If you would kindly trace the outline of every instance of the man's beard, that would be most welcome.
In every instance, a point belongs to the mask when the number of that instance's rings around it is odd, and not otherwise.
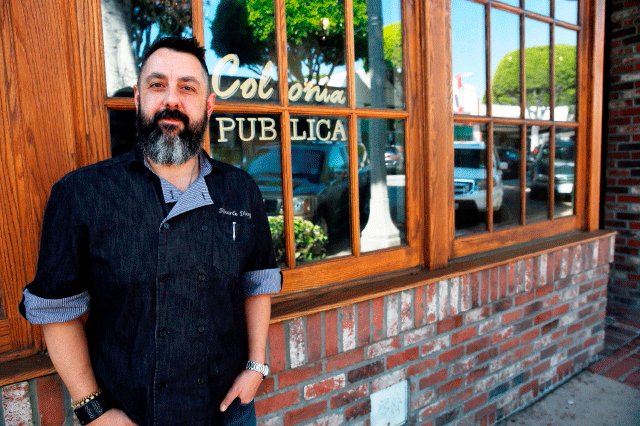
[[[136,113],[136,122],[138,142],[142,149],[145,156],[154,163],[165,165],[181,165],[200,153],[207,122],[206,112],[201,119],[190,124],[188,116],[176,110],[164,109],[156,113],[151,120],[143,116],[139,109]],[[158,124],[160,120],[169,118],[182,120],[185,129],[179,133],[175,133],[175,126]]]

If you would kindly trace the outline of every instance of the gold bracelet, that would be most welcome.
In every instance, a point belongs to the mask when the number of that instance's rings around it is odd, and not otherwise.
[[[94,399],[99,395],[100,395],[102,391],[99,387],[98,390],[90,395],[76,402],[72,402],[72,407],[74,410],[86,404],[90,401]]]

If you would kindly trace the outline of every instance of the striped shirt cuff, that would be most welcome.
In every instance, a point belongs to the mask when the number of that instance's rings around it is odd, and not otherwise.
[[[246,272],[243,276],[244,290],[245,296],[251,296],[269,294],[275,294],[280,291],[282,282],[280,268],[274,268],[272,269],[266,269]]]
[[[26,317],[32,324],[44,324],[66,322],[80,317],[89,312],[89,306],[90,296],[88,291],[70,297],[59,299],[46,299],[31,294],[26,288],[23,292]]]

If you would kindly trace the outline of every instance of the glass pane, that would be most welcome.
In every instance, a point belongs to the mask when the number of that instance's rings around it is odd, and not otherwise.
[[[487,155],[485,142],[487,138],[486,126],[477,124],[471,125],[455,124],[454,129],[455,138],[462,136],[462,140],[454,139],[454,188],[456,237],[471,235],[487,231],[487,172]]]
[[[213,158],[246,170],[254,179],[258,185],[261,192],[269,220],[276,255],[279,265],[284,265],[286,256],[284,242],[284,237],[280,142],[280,117],[272,115],[213,114],[210,119],[210,154]]]
[[[527,192],[528,196],[526,200],[526,223],[533,223],[549,219],[548,195],[549,183],[549,151],[550,129],[549,127],[532,126],[527,128]]]
[[[327,236],[322,256],[307,256],[302,253],[306,237],[296,230],[296,262],[318,260],[324,256],[331,257],[351,254],[349,173],[348,140],[348,126],[346,117],[313,117],[291,116],[291,149],[293,188],[293,204],[294,216],[306,221],[306,228],[311,223],[317,225],[314,234]]]
[[[166,0],[157,1],[147,0],[139,0],[135,2],[126,2],[110,0],[101,0],[107,95],[132,97],[132,87],[136,84],[140,63],[145,49],[159,37],[172,35],[192,37],[191,0],[170,1]]]
[[[452,30],[451,34],[452,40],[452,73],[453,111],[458,114],[481,115],[486,115],[486,53],[485,30],[485,6],[465,0],[452,0]]]
[[[520,7],[520,0],[502,0],[501,2],[512,6],[519,7]]]
[[[554,217],[570,216],[574,213],[575,193],[574,189],[575,177],[575,147],[576,133],[575,129],[557,129],[556,135],[554,163],[555,177],[555,194]]]
[[[279,102],[278,90],[277,57],[275,38],[274,8],[272,0],[208,0],[203,2],[204,32],[207,65],[212,76],[212,87],[218,101]]]
[[[359,138],[358,154],[359,152],[358,168],[361,233],[360,247],[362,253],[406,244],[406,224],[405,145],[404,120],[365,118],[358,120]]]
[[[550,16],[550,0],[525,0],[525,9],[544,16]]]
[[[514,117],[519,118],[521,114],[520,53],[520,16],[501,10],[491,9],[491,26],[492,30],[491,51],[492,89],[492,115],[502,117]]]
[[[110,140],[111,138],[111,153],[112,157],[122,154],[133,149],[137,141],[136,137],[135,110],[109,110]]]
[[[521,180],[520,176],[521,164],[521,135],[520,126],[495,125],[494,130],[494,144],[496,155],[498,177],[494,179],[493,195],[494,217],[493,215],[494,228],[499,229],[519,225],[521,213]]]
[[[526,105],[525,118],[532,119],[542,119],[546,120],[550,119],[550,86],[549,59],[550,29],[549,25],[541,22],[530,19],[525,19],[525,63]]]
[[[555,102],[554,121],[572,121],[576,120],[577,90],[577,70],[576,66],[577,48],[577,32],[558,27],[556,27],[555,32]]]
[[[555,0],[555,19],[561,20],[570,23],[574,24],[578,24],[578,0]]]
[[[289,101],[294,104],[329,105],[347,106],[346,78],[344,6],[342,2],[322,0],[320,2],[286,1],[286,11],[288,54]],[[356,38],[359,30],[361,34],[367,22],[356,23]],[[364,0],[354,1],[354,10],[364,5]]]
[[[404,109],[404,85],[401,7],[400,0],[354,0],[354,7],[355,59],[356,103],[357,107],[389,108]]]

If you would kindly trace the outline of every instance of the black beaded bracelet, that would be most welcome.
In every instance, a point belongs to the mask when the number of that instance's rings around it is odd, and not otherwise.
[[[86,403],[78,408],[74,409],[74,413],[82,425],[85,425],[96,419],[110,409],[114,407],[114,405],[104,392],[102,392]]]

